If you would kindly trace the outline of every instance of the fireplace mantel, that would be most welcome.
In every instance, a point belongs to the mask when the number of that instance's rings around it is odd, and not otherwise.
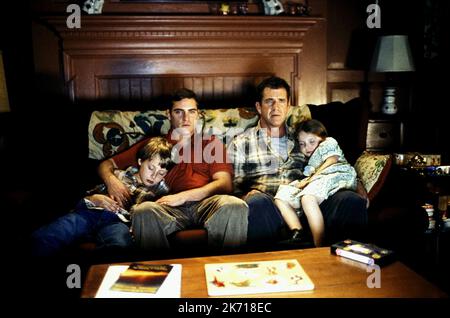
[[[165,41],[189,39],[197,44],[203,42],[209,47],[210,42],[225,41],[231,44],[237,44],[241,47],[250,47],[256,44],[261,46],[274,47],[272,43],[261,42],[262,39],[280,44],[284,47],[295,47],[300,48],[302,44],[302,38],[310,28],[323,21],[321,18],[269,17],[263,16],[81,16],[81,29],[69,29],[66,25],[66,17],[47,17],[43,19],[55,28],[61,37],[67,41],[65,48],[70,49],[69,41],[75,41],[79,45],[81,40],[100,40],[108,42],[121,42],[126,38],[130,47],[136,47],[131,41],[153,40],[157,41],[162,45],[166,45]]]
[[[95,99],[99,97],[99,79],[114,78],[130,80],[145,76],[182,76],[219,78],[242,77],[255,79],[271,74],[282,76],[289,81],[293,89],[293,103],[323,103],[326,99],[326,27],[324,18],[303,17],[233,16],[185,16],[102,15],[102,16],[81,16],[81,28],[69,29],[66,24],[66,16],[48,16],[42,18],[43,22],[53,30],[60,40],[60,49],[63,55],[65,81],[73,100],[80,99]]]

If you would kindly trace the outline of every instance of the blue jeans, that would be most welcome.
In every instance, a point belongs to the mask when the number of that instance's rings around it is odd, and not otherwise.
[[[365,199],[361,198],[357,193],[348,190],[339,191],[323,202],[320,206],[324,219],[326,238],[326,243],[335,242],[342,239],[353,238],[361,238],[367,227],[368,219]],[[250,244],[258,244],[266,242],[275,242],[281,239],[280,235],[282,230],[285,225],[283,218],[273,202],[273,197],[263,193],[257,193],[246,199],[249,209],[247,242]],[[301,223],[306,225],[306,222]]]
[[[252,244],[267,242],[272,242],[276,241],[284,224],[284,221],[279,211],[274,204],[272,196],[262,193],[257,193],[248,197],[246,201],[249,207],[249,209],[247,239],[247,243]]]
[[[128,226],[121,221],[115,213],[105,210],[98,210],[88,209],[85,205],[83,200],[81,200],[74,211],[59,218],[53,222],[36,230],[32,235],[32,241],[33,255],[38,256],[51,256],[56,254],[65,248],[82,239],[86,239],[92,237],[94,238],[98,249],[123,248],[127,248],[133,246],[133,241]]]

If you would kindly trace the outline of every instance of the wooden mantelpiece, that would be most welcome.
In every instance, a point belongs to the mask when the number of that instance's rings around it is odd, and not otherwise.
[[[61,40],[61,49],[63,54],[65,83],[73,100],[120,99],[149,99],[168,92],[154,89],[155,83],[167,90],[180,86],[188,86],[210,99],[214,96],[238,96],[247,92],[240,86],[251,85],[268,75],[275,74],[288,80],[293,87],[293,103],[321,103],[326,101],[326,28],[324,18],[247,16],[103,16],[81,16],[81,29],[68,29],[65,16],[44,17],[45,24],[51,26]],[[142,92],[148,85],[152,85],[153,91]]]
[[[209,41],[211,38],[243,40],[254,38],[265,38],[282,42],[289,40],[299,41],[306,31],[323,19],[315,18],[275,17],[257,16],[81,16],[81,29],[69,29],[66,25],[66,17],[47,17],[43,19],[55,26],[63,38],[72,39],[76,38],[115,39],[119,41],[125,37],[134,39],[171,38],[197,38],[197,40]],[[289,46],[299,46],[293,43]]]

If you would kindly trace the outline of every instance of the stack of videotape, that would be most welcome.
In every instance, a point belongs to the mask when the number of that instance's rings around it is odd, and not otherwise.
[[[388,264],[394,260],[394,253],[392,250],[384,249],[372,244],[363,243],[348,239],[343,241],[336,243],[331,246],[331,253],[339,256],[357,261],[369,265],[373,265],[375,264],[380,266]]]

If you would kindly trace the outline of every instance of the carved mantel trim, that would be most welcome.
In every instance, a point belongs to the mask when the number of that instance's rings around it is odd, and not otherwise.
[[[301,41],[307,31],[323,19],[319,18],[292,17],[236,16],[225,17],[217,16],[81,16],[81,29],[69,29],[66,25],[66,17],[60,17],[44,17],[43,20],[54,28],[62,39],[65,49],[89,47],[89,42],[93,40],[98,41],[105,41],[112,43],[116,41],[121,43],[121,48],[128,47],[136,48],[137,43],[132,41],[156,41],[166,48],[168,43],[186,40],[196,45],[200,43],[211,44],[215,42],[225,41],[231,45],[235,44],[241,47],[255,46],[254,40],[258,40],[259,45],[266,43],[266,46],[274,46],[274,42],[284,47],[301,47]],[[141,42],[143,47],[147,46],[145,42]],[[260,39],[267,39],[268,43]],[[71,41],[77,41],[76,45]],[[83,39],[88,41],[83,43]]]

